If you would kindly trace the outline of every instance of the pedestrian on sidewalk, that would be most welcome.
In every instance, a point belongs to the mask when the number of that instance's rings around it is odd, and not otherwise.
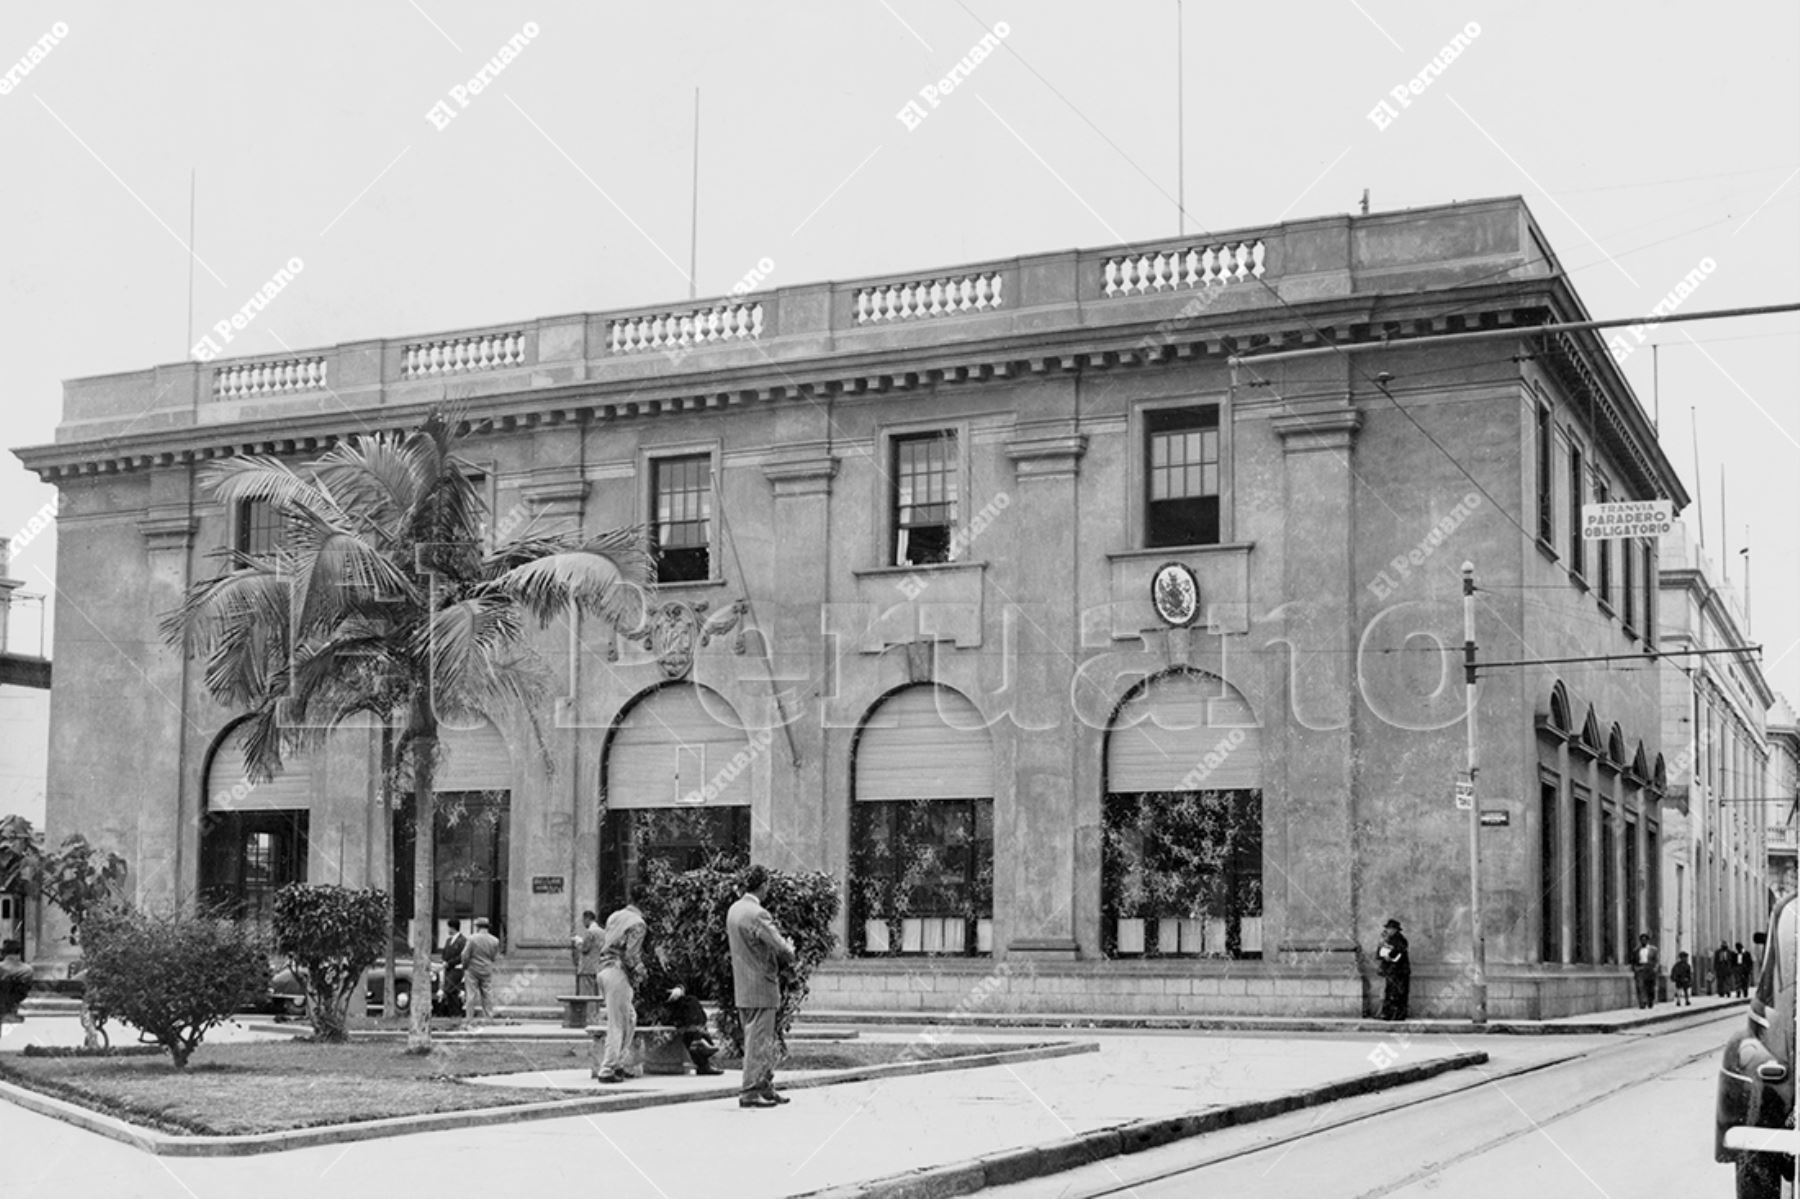
[[[605,1001],[607,1024],[607,1039],[597,1079],[602,1083],[616,1083],[628,1080],[636,1028],[635,989],[644,979],[643,943],[646,933],[645,921],[628,886],[625,906],[611,914],[604,927],[598,961],[598,984]]]
[[[1736,948],[1734,969],[1736,992],[1737,997],[1747,997],[1755,967],[1755,960],[1751,952],[1745,949],[1742,943],[1738,941]]]
[[[1638,946],[1634,952],[1633,968],[1636,985],[1638,1008],[1648,1009],[1654,1007],[1658,977],[1659,955],[1657,947],[1651,944],[1648,934],[1640,934]]]
[[[575,955],[576,979],[575,995],[599,995],[598,975],[600,954],[604,934],[596,913],[590,909],[582,912],[582,927],[580,932],[572,938],[572,949]]]
[[[1384,927],[1377,953],[1379,971],[1385,980],[1384,995],[1379,1018],[1386,1021],[1405,1021],[1408,1017],[1410,978],[1410,959],[1407,942],[1397,919],[1389,919]]]
[[[1674,1000],[1677,1006],[1684,1005],[1691,1006],[1692,969],[1687,951],[1680,951],[1676,962],[1671,969],[1671,983],[1674,990]]]
[[[1733,992],[1735,973],[1735,958],[1728,943],[1722,940],[1718,948],[1713,955],[1713,993],[1719,997],[1727,997]]]
[[[464,973],[462,965],[462,958],[468,939],[460,930],[460,921],[456,919],[447,920],[448,936],[442,948],[443,966],[439,1012],[447,1017],[464,1012]]]
[[[493,1018],[492,983],[501,943],[489,930],[490,921],[485,917],[477,917],[474,922],[474,933],[468,939],[462,955],[464,979],[464,1014],[466,1019],[474,1019],[478,1009],[484,1018]]]
[[[8,940],[0,948],[0,1020],[23,1020],[18,1013],[23,1002],[34,985],[36,973],[22,961],[23,946],[17,941]]]
[[[751,864],[744,876],[744,894],[729,908],[727,929],[734,983],[734,997],[744,1034],[744,1058],[739,1107],[764,1108],[790,1102],[775,1089],[773,1081],[777,1016],[781,1002],[779,966],[795,959],[794,947],[781,933],[762,903],[769,877],[764,866]]]

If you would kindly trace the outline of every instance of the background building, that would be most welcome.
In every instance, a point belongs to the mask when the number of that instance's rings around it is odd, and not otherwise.
[[[1766,715],[1766,732],[1769,746],[1768,773],[1764,813],[1768,887],[1777,897],[1794,893],[1797,888],[1797,824],[1800,820],[1800,725],[1790,704],[1777,693],[1774,705]]]
[[[43,656],[42,596],[24,591],[25,581],[10,576],[10,541],[0,540],[0,815],[20,815],[41,831],[45,822],[51,663]],[[37,923],[25,895],[0,891],[0,940],[36,941]]]
[[[232,725],[153,626],[223,545],[279,535],[277,514],[218,506],[194,482],[207,460],[254,452],[303,461],[348,434],[404,426],[446,401],[466,419],[498,532],[647,525],[662,553],[660,582],[642,627],[558,629],[542,648],[568,674],[546,760],[506,713],[447,735],[435,921],[487,913],[554,994],[573,918],[658,854],[681,862],[734,845],[779,867],[823,868],[846,880],[840,958],[813,983],[818,1005],[953,1007],[1006,962],[984,1004],[1033,1010],[1357,1012],[1370,1008],[1373,944],[1389,916],[1403,920],[1415,952],[1414,1011],[1462,1012],[1469,988],[1467,817],[1452,800],[1464,759],[1461,563],[1477,566],[1481,656],[1510,662],[1651,651],[1656,627],[1656,547],[1580,539],[1584,501],[1686,497],[1625,379],[1592,331],[1535,333],[1530,326],[1588,316],[1522,200],[1511,198],[1028,257],[632,311],[592,314],[69,382],[57,443],[18,452],[61,492],[59,626],[49,807],[52,835],[78,828],[126,853],[146,902],[206,894],[256,918],[281,882],[386,879],[373,729],[342,727],[328,750],[259,788],[244,783]],[[1549,1015],[1625,1004],[1624,946],[1663,922],[1658,870],[1664,776],[1658,671],[1533,665],[1486,675],[1479,710],[1486,934],[1494,1014]]]
[[[1669,788],[1664,802],[1669,826],[1663,857],[1664,886],[1675,902],[1663,927],[1662,960],[1672,963],[1676,951],[1689,950],[1704,978],[1711,978],[1711,953],[1722,942],[1751,944],[1754,934],[1764,929],[1773,898],[1766,849],[1770,747],[1764,721],[1774,698],[1754,651],[1673,659],[1663,671],[1664,721],[1663,740],[1669,763]],[[1667,648],[1720,650],[1750,644],[1740,599],[1705,550],[1680,523],[1662,542],[1659,635]]]

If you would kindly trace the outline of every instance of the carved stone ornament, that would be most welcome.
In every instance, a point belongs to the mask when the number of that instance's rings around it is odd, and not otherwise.
[[[1199,590],[1197,580],[1192,570],[1183,563],[1169,562],[1158,568],[1152,579],[1151,592],[1152,602],[1159,617],[1171,626],[1186,627],[1194,621],[1199,609]]]
[[[674,681],[687,678],[691,672],[696,652],[716,638],[737,630],[732,650],[740,655],[745,652],[744,632],[739,626],[748,609],[747,602],[741,599],[732,602],[713,615],[708,615],[709,601],[691,603],[673,599],[652,607],[646,614],[644,625],[639,631],[623,634],[625,639],[642,645],[654,655],[664,679]]]

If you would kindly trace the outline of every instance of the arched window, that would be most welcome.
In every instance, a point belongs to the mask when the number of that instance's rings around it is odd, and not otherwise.
[[[274,894],[286,885],[305,881],[313,785],[311,756],[287,755],[282,772],[264,783],[250,783],[245,767],[244,744],[250,725],[240,721],[223,735],[213,749],[206,772],[200,843],[200,902],[207,910],[272,931]]]
[[[735,863],[749,855],[752,762],[770,741],[765,733],[752,740],[731,704],[711,689],[691,683],[672,683],[643,693],[626,706],[606,746],[602,776],[604,811],[601,830],[600,906],[621,905],[627,888],[647,881],[651,862],[660,860],[676,871],[694,869],[721,855]]]
[[[853,753],[853,798],[851,814],[850,947],[858,955],[991,953],[993,904],[993,751],[983,716],[967,698],[951,688],[929,684],[908,687],[887,696],[872,710],[859,731]]]
[[[1122,703],[1107,737],[1102,872],[1103,945],[1108,955],[1260,957],[1262,950],[1262,807],[1260,727],[1243,697],[1217,677],[1195,671],[1175,671],[1150,680]]]

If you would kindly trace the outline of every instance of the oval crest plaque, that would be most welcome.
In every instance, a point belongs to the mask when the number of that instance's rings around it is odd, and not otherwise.
[[[1172,626],[1185,627],[1193,622],[1199,611],[1199,591],[1196,577],[1189,567],[1179,562],[1169,562],[1158,568],[1153,576],[1151,584],[1152,602],[1159,617]]]

